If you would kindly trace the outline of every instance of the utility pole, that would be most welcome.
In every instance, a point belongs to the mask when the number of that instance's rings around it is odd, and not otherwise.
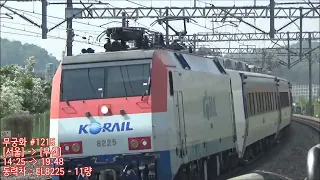
[[[265,49],[262,49],[262,62],[261,65],[263,69],[265,65],[266,56],[266,52]]]
[[[309,104],[308,102],[309,106],[309,111],[308,115],[313,116],[312,101],[312,52],[309,52],[308,58],[309,68]],[[312,49],[311,33],[308,33],[308,39],[309,51],[313,50]]]
[[[166,23],[166,38],[165,36],[166,42],[166,47],[169,47],[169,22],[167,18]],[[164,12],[166,12],[166,16],[169,16],[169,7],[166,7],[166,11]]]
[[[269,35],[272,40],[274,37],[275,32],[274,23],[275,19],[274,14],[275,3],[274,0],[270,0],[270,30]]]
[[[193,43],[194,47],[193,52],[196,52],[197,43],[196,38],[197,37],[196,34],[193,34]]]
[[[303,25],[303,16],[302,9],[301,7],[299,8],[300,14],[300,19],[299,34],[299,50],[300,48],[299,55],[299,61],[302,62],[302,42],[303,44],[302,39],[303,41],[302,37],[302,33],[303,29],[302,31]]]
[[[67,46],[66,44],[67,52],[67,56],[72,56],[73,36],[74,35],[73,30],[72,23],[73,15],[71,15],[66,17],[67,19]],[[72,0],[67,0],[67,10],[68,8],[72,9],[73,7],[73,5]]]
[[[122,12],[122,27],[126,27],[126,12]]]
[[[42,23],[41,27],[42,31],[42,39],[47,39],[47,31],[48,33],[47,24],[47,0],[41,0],[42,4]]]
[[[287,54],[288,52],[287,57],[288,59],[287,64],[287,68],[290,69],[291,67],[291,60],[290,45],[290,39],[289,32],[287,32],[287,39],[288,49]]]

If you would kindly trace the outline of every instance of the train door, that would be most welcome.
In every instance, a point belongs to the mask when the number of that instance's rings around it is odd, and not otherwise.
[[[178,72],[172,72],[172,77],[174,84],[173,89],[174,87],[174,98],[175,118],[176,122],[179,129],[179,130],[178,134],[180,143],[180,148],[175,150],[177,154],[180,158],[182,158],[183,163],[187,163],[187,146],[186,142],[187,138],[185,122],[184,102],[183,96],[182,81],[182,73]]]
[[[280,86],[279,82],[280,80],[276,78],[275,80],[276,82],[276,106],[278,114],[278,120],[277,129],[275,137],[275,140],[278,136],[280,127],[281,126],[282,118],[281,105],[280,90],[279,86]]]

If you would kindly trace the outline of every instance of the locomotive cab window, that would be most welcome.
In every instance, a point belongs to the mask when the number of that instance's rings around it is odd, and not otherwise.
[[[64,69],[62,72],[62,77],[61,100],[66,101],[79,100],[108,98],[129,97],[141,96],[148,90],[150,71],[150,63],[148,64],[141,64],[119,65],[103,67],[98,67],[100,68],[93,67],[77,69]]]

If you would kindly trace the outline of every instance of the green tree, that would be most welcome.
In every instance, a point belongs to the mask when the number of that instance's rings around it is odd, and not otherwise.
[[[1,67],[0,72],[1,82],[0,80],[1,88],[1,92],[0,107],[1,111],[0,114],[0,118],[13,114],[16,114],[24,112],[27,113],[41,113],[49,109],[50,97],[50,84],[40,79],[33,76],[34,66],[36,65],[34,57],[29,57],[25,62],[25,67],[21,67],[17,65],[10,65]]]

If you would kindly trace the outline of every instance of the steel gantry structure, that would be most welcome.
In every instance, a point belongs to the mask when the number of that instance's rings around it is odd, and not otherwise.
[[[274,7],[274,12],[272,12],[272,7],[268,6],[249,6],[245,7],[241,6],[223,7],[210,6],[204,7],[141,7],[111,8],[107,7],[99,8],[66,8],[66,14],[70,15],[74,15],[74,18],[78,18],[85,19],[83,18],[96,19],[122,19],[121,13],[126,11],[128,19],[151,18],[178,18],[176,17],[185,18],[216,18],[220,19],[231,18],[239,18],[243,19],[250,18],[300,18],[300,10],[305,18],[318,18],[319,16],[316,9],[320,7],[319,5],[315,7]]]
[[[208,42],[239,41],[259,41],[270,40],[269,34],[261,33],[256,32],[258,33],[199,33],[191,35],[184,35],[182,38],[183,40],[193,42]],[[300,37],[300,32],[280,32],[274,35],[276,36],[271,40],[278,41],[299,41]],[[311,38],[314,40],[320,40],[320,32],[319,32],[313,31],[315,32],[302,32],[302,38],[304,39],[308,38],[308,34],[311,33]],[[175,35],[169,35],[169,40],[172,41],[178,37]]]

